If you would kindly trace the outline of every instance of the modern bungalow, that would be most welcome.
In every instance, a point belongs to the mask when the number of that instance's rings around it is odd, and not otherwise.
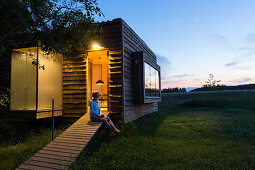
[[[158,104],[161,100],[160,66],[158,65],[156,56],[146,44],[128,25],[123,19],[115,19],[114,20],[101,23],[102,31],[98,38],[88,51],[86,55],[82,54],[77,55],[65,60],[62,55],[45,55],[40,48],[33,46],[24,46],[18,49],[11,49],[5,54],[0,57],[0,89],[11,89],[10,99],[10,103],[5,117],[29,119],[37,119],[51,117],[52,103],[52,99],[54,99],[54,109],[55,116],[62,116],[65,118],[78,118],[88,112],[91,95],[94,91],[98,91],[100,95],[102,109],[108,111],[110,117],[116,121],[126,123],[158,110]],[[40,64],[31,64],[37,59]]]

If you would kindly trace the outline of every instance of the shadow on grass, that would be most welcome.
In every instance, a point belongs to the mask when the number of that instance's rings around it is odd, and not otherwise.
[[[137,130],[137,135],[149,136],[153,136],[158,128],[161,126],[163,121],[169,116],[178,114],[179,113],[174,111],[176,111],[175,107],[170,105],[166,105],[162,103],[159,103],[159,109],[158,111],[151,114],[145,116],[136,120],[135,121],[130,123],[131,124],[126,126],[135,126],[132,128]]]
[[[52,122],[51,118],[46,118],[48,119],[43,119],[27,121],[20,121],[4,120],[0,120],[0,146],[9,145],[14,145],[24,141],[28,139],[29,137],[39,135],[42,130],[46,130],[51,131],[52,126]],[[55,129],[64,129],[70,126],[72,124],[71,123],[64,121],[62,117],[55,117]]]

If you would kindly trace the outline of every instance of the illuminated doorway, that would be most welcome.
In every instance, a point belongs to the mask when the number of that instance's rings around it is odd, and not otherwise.
[[[109,102],[108,80],[109,63],[108,61],[107,50],[102,50],[98,51],[94,51],[88,52],[88,83],[87,87],[88,91],[88,95],[87,100],[88,98],[88,103],[92,100],[92,96],[93,92],[99,92],[101,105],[102,110],[108,110]],[[103,81],[103,85],[97,85],[99,84],[98,82],[99,80]]]

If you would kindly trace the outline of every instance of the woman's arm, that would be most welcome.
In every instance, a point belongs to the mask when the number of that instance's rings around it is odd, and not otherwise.
[[[91,102],[90,104],[90,108],[92,113],[97,116],[100,116],[100,112],[98,115],[95,110],[95,105],[96,103],[95,102]]]
[[[90,111],[95,115],[96,115],[93,102],[91,100],[90,105]]]

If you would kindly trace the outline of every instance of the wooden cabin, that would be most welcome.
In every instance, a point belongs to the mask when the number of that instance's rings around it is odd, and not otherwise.
[[[158,110],[158,104],[161,100],[160,85],[160,66],[158,65],[156,56],[146,44],[128,25],[123,19],[114,19],[114,20],[101,23],[102,28],[102,32],[86,54],[81,54],[71,57],[67,60],[63,59],[63,55],[45,55],[39,48],[29,46],[16,49],[11,49],[0,58],[0,88],[5,89],[7,88],[11,90],[10,98],[11,102],[5,115],[5,117],[36,119],[51,117],[52,103],[52,99],[54,99],[54,108],[56,116],[62,116],[65,118],[78,118],[88,112],[91,95],[94,91],[100,92],[101,108],[109,112],[110,117],[116,121],[127,123],[138,118]],[[32,64],[35,59],[38,59],[39,65]]]

